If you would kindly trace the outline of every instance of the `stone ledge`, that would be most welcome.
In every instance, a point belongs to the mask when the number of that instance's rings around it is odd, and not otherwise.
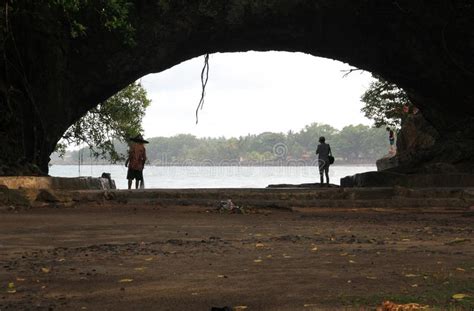
[[[378,172],[374,171],[372,172],[367,172],[341,178],[341,187],[392,187],[397,186],[413,188],[428,188],[451,187],[474,187],[474,174],[405,174],[387,171],[382,171]]]
[[[116,189],[114,181],[106,178],[82,177],[66,178],[68,177],[48,177],[26,176],[5,176],[0,178],[0,185],[9,189],[38,189],[61,190],[105,190]]]
[[[231,199],[236,205],[254,208],[275,208],[292,209],[296,207],[347,208],[458,208],[465,209],[474,206],[474,188],[419,188],[413,189],[401,187],[349,188],[307,189],[158,189],[136,190],[78,190],[74,191],[66,190],[23,189],[9,189],[0,186],[0,206],[33,208],[38,207],[73,207],[78,204],[119,205],[190,206],[196,206],[216,207],[221,201]]]

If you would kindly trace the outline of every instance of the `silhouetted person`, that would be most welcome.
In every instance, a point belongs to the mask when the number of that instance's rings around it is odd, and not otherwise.
[[[128,189],[131,189],[133,179],[136,179],[135,186],[136,189],[140,188],[144,188],[143,171],[146,159],[146,151],[144,145],[146,143],[148,143],[140,134],[135,137],[130,139],[132,142],[129,149],[129,154],[124,166],[128,167],[127,177],[128,181]]]
[[[319,138],[319,144],[316,151],[316,154],[318,154],[318,158],[320,177],[320,184],[323,185],[324,183],[323,173],[325,173],[326,179],[326,183],[329,184],[329,165],[330,167],[329,158],[330,153],[331,155],[331,150],[330,145],[325,143],[325,136],[324,138],[323,136]]]
[[[389,145],[390,143],[389,153],[393,155],[394,153],[395,155],[395,136],[394,132],[390,127],[386,127],[386,129],[389,134]]]

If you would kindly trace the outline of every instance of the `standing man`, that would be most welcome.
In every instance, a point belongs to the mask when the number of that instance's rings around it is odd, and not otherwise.
[[[395,153],[395,136],[394,132],[390,127],[386,127],[386,129],[389,134],[389,142],[390,146],[389,150],[389,154],[394,155]]]
[[[319,139],[319,144],[316,151],[316,154],[318,154],[318,158],[320,177],[320,181],[321,187],[323,184],[323,173],[325,173],[327,186],[328,184],[329,186],[329,168],[330,164],[329,159],[329,155],[332,155],[330,145],[325,143],[325,137],[321,136]]]
[[[144,189],[143,171],[146,159],[146,151],[144,145],[149,142],[145,140],[140,134],[135,137],[130,139],[132,143],[131,144],[129,150],[129,154],[124,166],[128,167],[127,177],[128,181],[128,189],[131,189],[133,179],[136,179],[135,185],[136,190],[139,188]]]

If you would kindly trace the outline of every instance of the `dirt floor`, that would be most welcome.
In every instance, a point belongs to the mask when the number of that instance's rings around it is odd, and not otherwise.
[[[237,310],[372,310],[386,299],[402,303],[417,302],[442,310],[474,310],[474,210],[356,209],[343,209],[254,210],[247,214],[218,213],[213,209],[193,206],[179,207],[117,205],[111,206],[89,204],[71,208],[48,208],[0,212],[0,310],[209,310],[213,307],[229,306]],[[453,299],[454,294],[466,294],[464,299]]]

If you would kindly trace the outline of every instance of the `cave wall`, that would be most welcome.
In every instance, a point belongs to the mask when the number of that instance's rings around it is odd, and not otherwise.
[[[64,131],[87,111],[135,80],[146,74],[165,70],[181,62],[206,53],[248,51],[297,51],[342,61],[380,75],[404,88],[431,125],[448,141],[456,142],[456,148],[472,143],[474,139],[474,56],[474,5],[470,0],[442,1],[401,0],[397,1],[354,0],[153,0],[115,1],[127,5],[126,13],[116,13],[125,18],[125,25],[110,26],[108,0],[86,2],[73,11],[69,11],[46,0],[25,0],[20,2],[8,0],[8,14],[2,13],[1,51],[3,56],[0,81],[0,164],[0,175],[23,174],[46,174],[50,154]]]

